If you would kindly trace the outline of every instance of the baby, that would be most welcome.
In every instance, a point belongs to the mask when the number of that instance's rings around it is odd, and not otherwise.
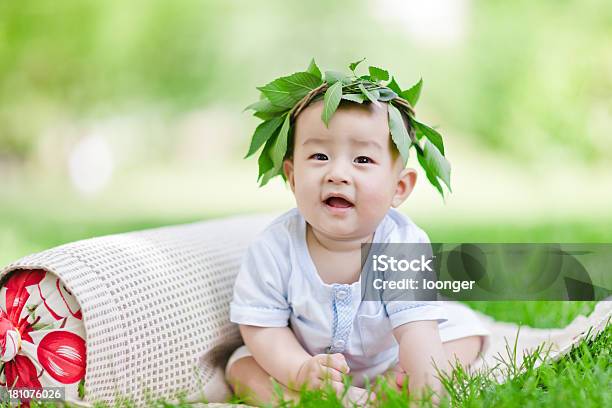
[[[404,242],[429,243],[427,235],[407,217],[394,210],[407,199],[416,184],[417,172],[406,167],[390,133],[388,103],[358,103],[342,101],[327,125],[321,120],[325,101],[315,100],[303,108],[295,120],[295,128],[283,166],[284,174],[294,194],[297,206],[272,222],[251,245],[236,280],[230,311],[230,320],[238,324],[245,344],[233,353],[226,367],[226,377],[236,393],[248,403],[260,405],[274,400],[272,377],[282,386],[286,398],[298,398],[297,392],[302,386],[321,387],[327,382],[339,392],[343,390],[342,376],[350,375],[353,382],[348,396],[357,403],[366,403],[364,382],[385,374],[398,389],[409,376],[409,391],[422,390],[427,384],[437,391],[441,388],[433,362],[439,369],[448,370],[457,358],[465,367],[473,362],[484,346],[487,331],[467,307],[454,303],[430,302],[394,302],[393,308],[376,301],[363,301],[361,294],[361,245],[370,242]]]

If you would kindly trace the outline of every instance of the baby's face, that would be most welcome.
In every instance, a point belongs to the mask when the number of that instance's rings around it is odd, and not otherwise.
[[[316,101],[300,112],[295,125],[293,159],[285,161],[284,169],[295,196],[298,208],[306,220],[314,229],[330,238],[341,240],[366,238],[372,234],[391,206],[399,206],[410,193],[416,179],[416,172],[412,169],[404,169],[401,157],[394,152],[388,124],[387,105],[383,103],[380,108],[373,105],[344,104],[340,106],[333,116],[327,128],[321,119],[323,101]]]

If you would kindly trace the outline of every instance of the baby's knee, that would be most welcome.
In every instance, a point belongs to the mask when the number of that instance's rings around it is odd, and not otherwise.
[[[451,364],[453,365],[459,362],[462,366],[467,367],[471,365],[478,357],[483,347],[484,341],[484,336],[470,336],[443,343],[443,346]]]
[[[263,371],[252,356],[247,356],[234,361],[226,370],[226,379],[234,389],[238,384],[246,384],[249,380],[257,377],[257,374],[262,375],[259,371]]]
[[[273,384],[273,377],[264,370],[255,360],[252,356],[246,356],[234,361],[226,370],[226,378],[232,389],[235,395],[248,405],[254,405],[259,406],[267,404],[278,405],[277,397]],[[280,383],[279,386],[283,395],[282,399],[297,401],[299,400],[299,394],[294,391],[290,390]]]

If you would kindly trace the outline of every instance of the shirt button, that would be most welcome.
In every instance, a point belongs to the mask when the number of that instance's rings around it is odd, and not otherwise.
[[[345,341],[340,339],[341,340],[336,340],[334,343],[334,347],[337,348],[343,348],[345,344]]]
[[[345,291],[339,291],[337,292],[336,293],[336,298],[341,300],[347,297],[347,292]]]

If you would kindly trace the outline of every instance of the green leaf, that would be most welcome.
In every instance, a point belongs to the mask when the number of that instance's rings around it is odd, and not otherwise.
[[[349,64],[349,68],[354,74],[355,72],[355,70],[360,63],[364,61],[365,61],[366,58],[364,58],[358,61],[353,62]]]
[[[306,72],[307,72],[315,76],[320,79],[322,79],[322,75],[320,70],[315,61],[313,57],[308,67]]]
[[[271,170],[274,166],[270,154],[273,145],[276,138],[272,136],[266,143],[258,159],[258,163],[259,171],[258,180],[262,179],[265,174]],[[262,185],[266,183],[260,184]]]
[[[419,99],[423,82],[421,78],[417,83],[407,90],[403,91],[400,95],[405,99],[414,107],[415,107]]]
[[[253,116],[257,117],[265,121],[272,119],[278,116],[283,112],[287,111],[287,108],[286,108],[273,105],[264,95],[264,98],[246,107],[245,110],[251,109],[254,110]]]
[[[359,88],[364,95],[374,104],[379,107],[380,107],[380,104],[374,94],[367,90],[362,83],[359,83]]]
[[[301,97],[305,96],[307,93],[321,85],[322,83],[321,79],[310,73],[306,72],[299,72],[283,78],[284,82],[289,86],[291,92]]]
[[[321,80],[314,75],[308,72],[298,72],[289,76],[279,78],[258,89],[263,92],[273,105],[289,109],[291,108],[300,100],[313,89],[321,85]]]
[[[353,102],[360,103],[360,104],[364,102],[366,98],[365,97],[363,94],[359,93],[360,94],[344,94],[342,95],[342,99],[348,100]]]
[[[53,327],[53,325],[49,323],[39,323],[41,322],[34,324],[31,326],[33,330],[40,331],[38,330],[43,330],[52,329]]]
[[[245,157],[246,158],[250,156],[254,153],[270,138],[283,122],[283,116],[278,116],[274,118],[266,121],[259,124],[255,131],[248,151]]]
[[[378,100],[383,102],[387,102],[396,98],[397,98],[397,94],[391,90],[387,88],[382,88],[378,90],[379,94]]]
[[[450,184],[450,175],[451,169],[450,164],[437,148],[436,146],[431,143],[428,139],[425,139],[423,150],[423,162],[419,161],[421,165],[425,164],[424,168],[428,174],[429,172],[428,178],[431,182],[433,177],[440,179],[445,183],[451,193],[452,191]]]
[[[439,132],[432,128],[428,126],[413,119],[413,124],[414,122],[417,138],[419,139],[424,136],[440,151],[443,156],[445,152],[444,150],[443,139]]]
[[[408,160],[409,150],[411,143],[410,137],[402,119],[400,111],[392,104],[388,104],[388,109],[389,125],[392,139],[401,154],[403,161],[405,167]]]
[[[394,77],[392,77],[391,81],[387,86],[388,88],[392,90],[398,95],[400,95],[402,92],[400,87],[398,83],[396,82]]]
[[[84,378],[80,380],[77,388],[78,396],[81,400],[84,399],[85,395],[85,380]]]
[[[432,185],[438,190],[440,194],[444,197],[444,193],[443,189],[434,172],[430,169],[423,152],[421,149],[417,149],[417,158],[419,163],[425,172],[426,176]]]
[[[260,187],[261,187],[268,183],[268,181],[277,175],[277,170],[273,168],[269,170],[262,175],[260,183]]]
[[[266,144],[259,159],[259,174],[258,181],[260,181],[260,187],[268,183],[268,181],[279,174],[279,172],[282,173],[282,165],[280,169],[275,168],[271,156],[274,145],[278,136],[278,133],[275,138],[271,138]]]
[[[388,71],[385,70],[374,66],[370,66],[368,70],[369,70],[370,77],[372,81],[386,81],[389,79],[389,75]]]
[[[331,118],[336,110],[340,102],[342,95],[342,82],[336,82],[326,90],[324,97],[324,108],[322,114],[322,119],[326,126],[329,127],[329,122]]]
[[[258,112],[273,113],[281,112],[287,109],[286,108],[275,106],[266,98],[257,101],[251,104],[244,109],[243,112],[247,110],[253,110]]]
[[[350,79],[345,73],[334,71],[326,71],[325,74],[325,81],[330,85],[331,85],[339,81],[340,81],[345,84],[350,83]]]
[[[270,120],[274,118],[279,116],[279,114],[277,113],[258,112],[254,112],[253,115],[254,116],[265,121]]]
[[[275,169],[281,168],[287,149],[287,144],[289,135],[290,125],[290,116],[288,113],[284,118],[284,122],[272,147],[271,156]]]

